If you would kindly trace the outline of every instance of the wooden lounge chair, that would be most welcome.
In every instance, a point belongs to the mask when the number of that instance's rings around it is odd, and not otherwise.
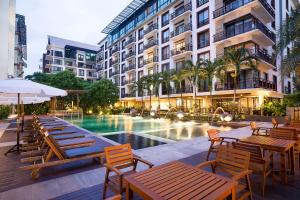
[[[279,124],[279,123],[276,118],[272,118],[271,120],[272,122],[273,128],[277,128]]]
[[[125,144],[123,145],[114,146],[110,147],[106,147],[104,151],[105,151],[106,165],[105,163],[106,171],[103,193],[103,199],[105,199],[106,195],[107,188],[109,187],[113,191],[118,194],[122,194],[125,190],[125,184],[123,180],[124,176],[132,174],[136,172],[136,168],[139,161],[145,164],[150,168],[154,165],[149,162],[144,160],[133,155],[132,150],[130,144]],[[131,168],[125,172],[121,172],[120,170],[127,168]],[[111,172],[113,172],[117,175],[109,176]]]
[[[250,126],[252,131],[252,135],[256,135],[257,137],[257,135],[268,136],[268,133],[270,128],[264,127],[258,127],[256,123],[257,122],[250,122]]]
[[[250,152],[250,160],[249,169],[253,171],[253,173],[261,174],[262,180],[261,186],[262,190],[262,196],[264,196],[265,192],[265,188],[266,180],[269,175],[272,175],[273,165],[273,153],[269,153],[269,158],[267,158],[263,156],[263,152],[260,146],[256,145],[249,144],[247,143],[233,142],[233,148],[245,151]]]
[[[120,195],[116,195],[105,199],[106,200],[122,200],[122,196]]]
[[[196,167],[202,168],[207,166],[211,166],[213,173],[221,172],[223,176],[224,173],[239,183],[236,192],[239,197],[238,199],[243,199],[247,198],[252,199],[252,191],[249,176],[251,174],[251,170],[249,170],[250,152],[243,151],[236,149],[230,148],[232,147],[221,146],[218,151],[216,155],[216,160],[207,161],[203,163],[201,163]],[[244,179],[245,183],[240,182]]]
[[[102,164],[102,159],[104,155],[104,147],[108,147],[107,143],[99,144],[98,142],[96,145],[84,147],[68,149],[63,149],[58,146],[56,142],[49,138],[49,135],[46,135],[45,140],[49,148],[49,149],[45,155],[41,156],[32,157],[31,160],[35,163],[30,165],[20,167],[20,169],[25,170],[31,170],[31,176],[34,180],[35,179],[39,178],[39,171],[44,168],[64,164],[81,160],[92,159],[98,159]],[[54,156],[57,159],[53,159]]]
[[[208,129],[207,132],[209,137],[209,141],[211,142],[207,155],[206,159],[208,162],[209,158],[209,157],[212,152],[216,153],[219,147],[224,144],[225,142],[228,147],[232,141],[238,141],[238,139],[237,138],[225,137],[220,137],[219,134],[219,130],[215,129]]]

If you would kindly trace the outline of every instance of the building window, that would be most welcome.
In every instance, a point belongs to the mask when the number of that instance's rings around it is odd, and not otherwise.
[[[84,61],[84,56],[82,54],[78,54],[78,60],[80,61]]]
[[[53,66],[52,69],[53,72],[61,72],[62,70],[62,68],[57,66]]]
[[[162,22],[162,27],[163,27],[169,24],[169,12],[167,12],[163,14],[161,20],[162,20],[161,24]]]
[[[55,57],[63,57],[63,52],[61,51],[55,51]]]
[[[144,34],[143,33],[143,29],[144,28],[138,30],[138,39],[141,40],[142,39]]]
[[[121,67],[122,74],[124,72],[125,68],[125,64],[122,64]]]
[[[286,2],[286,9],[289,10],[289,0],[284,1]]]
[[[197,0],[197,7],[199,7],[209,2],[209,0]]]
[[[198,33],[197,42],[198,49],[206,47],[210,45],[209,31],[208,30],[203,32]]]
[[[143,76],[143,71],[138,71],[138,80],[140,80]]]
[[[201,11],[197,13],[197,24],[198,28],[203,26],[209,23],[209,11],[207,7],[206,9],[202,10]]]
[[[58,65],[62,65],[62,60],[56,59],[54,59],[54,64]]]
[[[181,61],[176,62],[175,66],[176,64],[176,71],[179,71],[184,68],[185,62],[185,60],[181,60]]]
[[[105,59],[109,58],[108,57],[108,52],[106,50],[105,55]]]
[[[169,59],[170,55],[169,51],[170,52],[169,46],[165,46],[164,48],[163,46],[161,53],[162,51],[162,60],[164,60]]]
[[[144,67],[143,66],[143,56],[142,56],[138,58],[138,68]]]
[[[126,52],[124,52],[126,51],[122,52],[121,59],[123,62],[125,60],[125,56]]]
[[[200,60],[210,60],[210,52],[206,52],[198,54],[197,59]]]
[[[274,10],[275,8],[275,0],[271,0],[271,5],[273,8]]]
[[[124,39],[122,42],[122,49],[125,49],[125,44],[126,40]]]
[[[144,53],[143,52],[143,42],[142,42],[138,44],[138,54]]]
[[[170,63],[164,63],[166,64],[162,64],[162,72],[165,72],[170,70]]]
[[[84,76],[85,74],[84,70],[80,69],[79,70],[79,76]]]
[[[169,29],[165,29],[167,30],[162,31],[162,43],[165,43],[169,41]]]

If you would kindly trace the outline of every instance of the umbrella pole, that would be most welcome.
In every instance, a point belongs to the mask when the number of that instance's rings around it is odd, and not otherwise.
[[[17,118],[16,124],[17,126],[17,144],[12,147],[4,154],[5,156],[9,153],[18,152],[19,154],[20,150],[20,146],[19,144],[20,140],[19,142],[20,138],[20,126],[19,121],[20,123],[19,119],[20,121],[20,93],[18,93],[18,98],[17,113],[18,113]]]

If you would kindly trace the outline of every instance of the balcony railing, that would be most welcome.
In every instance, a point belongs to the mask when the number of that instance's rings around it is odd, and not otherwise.
[[[120,71],[118,70],[114,71],[109,73],[109,77],[116,76],[114,75],[119,75],[120,73]]]
[[[213,17],[216,18],[226,14],[241,7],[250,3],[257,0],[236,0],[234,4],[232,3],[231,2],[230,6],[224,6],[218,9],[213,12]],[[258,0],[273,18],[275,18],[275,13],[273,9],[266,1],[267,0]]]
[[[116,64],[119,64],[120,60],[119,62],[119,59],[115,59],[117,60],[113,60],[110,62],[110,66],[112,66]]]
[[[136,69],[136,65],[133,63],[131,64],[130,64],[122,69],[122,73],[124,73],[131,70]]]
[[[138,49],[138,54],[139,54],[143,53],[144,49],[143,47],[142,49]]]
[[[129,53],[125,54],[124,59],[127,59],[131,57],[136,55],[136,52],[134,51],[130,51]]]
[[[190,23],[188,24],[183,25],[185,26],[180,26],[176,28],[175,29],[175,30],[171,32],[171,38],[172,38],[181,34],[188,31],[192,31],[192,24]]]
[[[156,45],[158,45],[158,40],[151,40],[146,44],[144,46],[144,50],[146,50]]]
[[[135,42],[135,38],[132,37],[130,38],[125,42],[125,46],[127,46]]]
[[[171,51],[171,55],[173,56],[178,55],[183,53],[188,52],[193,50],[193,47],[191,43],[189,44],[185,44],[187,45],[177,48],[176,48]]]
[[[150,64],[156,62],[158,62],[159,58],[158,60],[158,56],[154,56],[154,57],[147,59],[145,59],[143,63],[144,63],[144,65]]]
[[[158,24],[154,23],[156,24],[151,24],[148,28],[144,30],[144,35],[148,34],[149,33],[154,30],[157,30],[158,28]]]
[[[197,0],[197,7],[199,7],[209,2],[209,0]]]
[[[120,48],[118,47],[114,47],[113,49],[112,47],[111,54],[113,54],[120,51]]]
[[[183,14],[188,11],[192,11],[192,3],[190,2],[188,3],[182,7],[179,8],[175,10],[176,11],[172,13],[171,16],[171,20],[172,20]]]
[[[253,78],[251,79],[246,79],[242,81],[238,81],[236,85],[236,89],[252,89],[259,88],[272,90],[276,91],[277,89],[277,87],[275,83],[262,79],[257,78]],[[216,91],[229,90],[233,90],[234,88],[234,83],[232,82],[228,82],[230,83],[223,83],[225,84],[220,83],[216,83],[215,85],[215,89]]]
[[[273,65],[276,66],[276,59],[273,59],[271,55],[270,55],[264,51],[258,48],[255,49],[251,50],[250,49],[250,53],[251,53],[258,58],[264,60],[264,61]]]
[[[209,18],[205,19],[201,21],[199,21],[197,25],[198,27],[199,28],[208,24],[209,24]]]
[[[253,21],[254,22],[244,24],[244,26],[234,29],[234,31],[225,31],[218,33],[214,35],[214,42],[216,42],[233,37],[244,33],[252,31],[257,29],[264,33],[264,34],[274,42],[276,41],[276,37],[274,33],[269,30],[264,24],[257,20]]]
[[[169,94],[179,94],[184,93],[182,94],[189,93],[193,93],[193,88],[192,86],[188,86],[184,87],[184,85],[181,89],[179,88],[171,88],[169,92],[171,93]],[[163,90],[162,93],[162,94],[166,95],[168,93],[167,90]]]

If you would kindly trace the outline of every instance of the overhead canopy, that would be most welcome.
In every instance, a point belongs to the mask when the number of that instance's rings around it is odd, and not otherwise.
[[[50,101],[50,98],[48,97],[23,97],[21,101],[23,101],[20,103],[27,104],[35,104],[42,103],[48,101]],[[0,97],[0,105],[17,105],[18,103],[18,98],[16,97]]]
[[[8,97],[12,97],[16,95],[16,94],[20,94],[22,98],[23,97],[47,97],[62,96],[66,96],[67,92],[64,90],[59,89],[42,84],[34,82],[29,80],[17,79],[10,79],[6,80],[0,80],[0,96]]]

